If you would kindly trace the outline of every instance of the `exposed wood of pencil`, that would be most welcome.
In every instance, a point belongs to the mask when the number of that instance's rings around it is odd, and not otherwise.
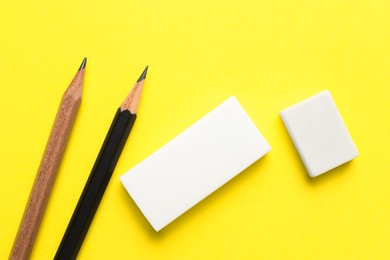
[[[69,86],[63,95],[51,132],[45,151],[43,155],[27,205],[11,252],[10,259],[29,259],[47,204],[59,169],[60,163],[63,157],[64,153],[77,112],[81,102],[82,89],[84,74],[84,68],[82,67],[77,73]]]
[[[131,91],[121,104],[120,109],[122,111],[129,110],[131,114],[137,114],[141,95],[148,68],[148,66],[147,66],[136,83]]]

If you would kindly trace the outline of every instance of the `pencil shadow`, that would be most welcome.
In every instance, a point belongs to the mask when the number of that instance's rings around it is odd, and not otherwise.
[[[267,154],[228,182],[187,211],[158,232],[156,232],[144,216],[123,186],[121,194],[127,198],[123,200],[128,202],[129,213],[145,231],[150,239],[155,240],[162,240],[176,232],[189,222],[208,211],[215,205],[225,196],[233,190],[241,182],[248,182],[255,177],[255,174],[260,174],[269,156]]]

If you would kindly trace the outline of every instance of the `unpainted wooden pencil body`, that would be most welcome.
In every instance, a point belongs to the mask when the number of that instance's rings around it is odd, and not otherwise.
[[[84,74],[84,68],[80,69],[63,95],[50,135],[45,151],[43,155],[27,205],[10,255],[10,259],[29,259],[47,204],[59,169],[75,118],[81,102],[82,89]]]

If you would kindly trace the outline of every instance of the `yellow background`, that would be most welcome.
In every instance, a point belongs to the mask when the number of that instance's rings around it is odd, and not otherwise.
[[[140,107],[139,116],[119,161],[79,255],[80,259],[357,259],[388,259],[390,236],[390,167],[389,159],[390,107],[390,2],[386,0],[287,0],[259,1],[255,0],[191,1],[172,0],[164,1],[47,1],[0,1],[0,222],[0,259],[8,257],[62,94],[75,73],[84,56],[88,57],[82,104],[71,137],[32,255],[33,259],[51,259],[56,251],[116,110],[146,65],[150,66]],[[158,233],[153,230],[121,185],[119,177],[231,95],[235,95],[272,147],[272,151],[219,190]],[[330,90],[360,153],[354,161],[314,179],[309,177],[279,116],[281,110],[325,89]]]

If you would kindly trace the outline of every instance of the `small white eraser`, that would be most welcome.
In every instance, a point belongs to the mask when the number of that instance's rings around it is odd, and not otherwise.
[[[195,205],[270,151],[269,145],[234,96],[230,98],[213,110],[122,176],[121,181],[132,198],[156,231],[160,230],[175,219]]]
[[[335,104],[329,91],[326,90],[286,109],[281,112],[281,117],[291,137],[310,176],[315,177],[332,169],[351,160],[357,156],[358,152],[350,135]]]

